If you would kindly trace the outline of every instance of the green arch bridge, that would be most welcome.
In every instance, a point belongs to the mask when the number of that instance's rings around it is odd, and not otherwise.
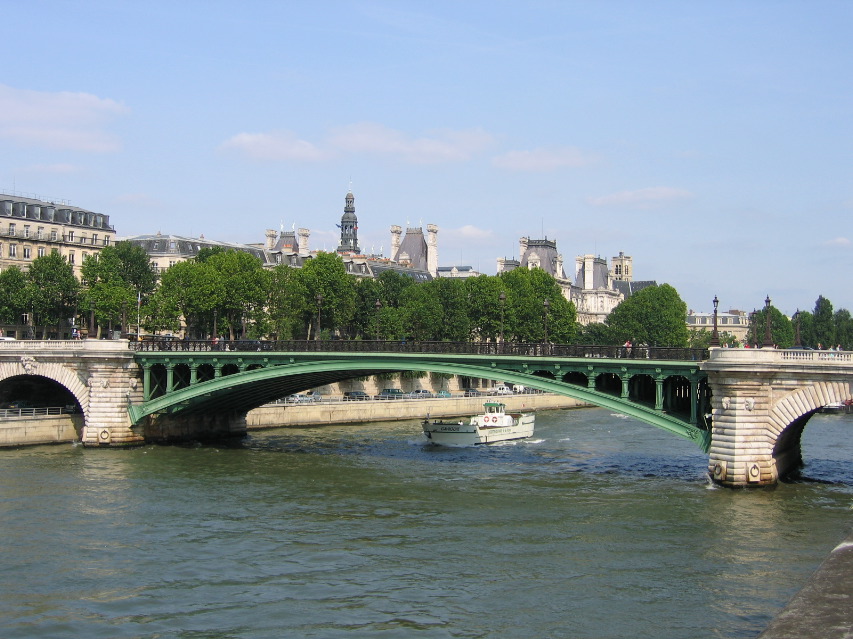
[[[229,412],[244,412],[293,393],[336,382],[390,372],[421,371],[500,381],[563,395],[627,415],[692,441],[707,453],[711,443],[710,394],[707,376],[699,367],[708,357],[708,350],[647,347],[582,346],[542,344],[353,341],[309,341],[261,342],[249,341],[215,345],[208,341],[160,341],[133,343],[134,357],[142,372],[142,402],[127,406],[133,425],[149,415],[197,416]]]

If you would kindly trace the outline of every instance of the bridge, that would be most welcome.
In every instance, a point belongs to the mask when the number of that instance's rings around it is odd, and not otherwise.
[[[853,397],[853,352],[722,349],[705,350],[498,343],[414,343],[361,341],[245,342],[215,346],[209,342],[165,342],[87,341],[59,342],[0,342],[0,398],[7,385],[35,379],[50,380],[78,403],[86,421],[80,438],[86,446],[130,446],[144,441],[245,434],[247,411],[291,393],[339,381],[398,371],[421,371],[495,380],[564,395],[620,412],[690,441],[709,454],[709,472],[716,482],[731,486],[772,484],[800,464],[799,440],[808,419],[823,405]]]

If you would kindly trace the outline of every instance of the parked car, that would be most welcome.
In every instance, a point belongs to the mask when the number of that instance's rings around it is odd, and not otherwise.
[[[464,395],[466,397],[479,397],[483,395],[483,393],[476,389],[470,388],[465,390]]]
[[[370,400],[370,396],[366,392],[359,390],[353,391],[345,391],[343,394],[343,401],[365,401]]]
[[[436,397],[441,398],[448,398],[452,397],[452,395],[449,391],[445,390],[441,390],[436,393]]]
[[[374,397],[374,399],[381,400],[392,400],[401,399],[405,398],[405,394],[401,389],[397,388],[387,388],[382,390],[379,394]]]
[[[310,401],[315,402],[322,402],[323,398],[321,394],[317,391],[310,391],[304,394]]]
[[[285,402],[290,404],[307,403],[312,403],[316,401],[314,398],[306,394],[293,394],[286,397]]]
[[[512,395],[513,393],[511,389],[505,385],[501,384],[496,386],[490,390],[489,395]]]
[[[515,384],[513,387],[513,392],[518,394],[522,394],[526,392],[526,390],[527,390],[525,386],[520,384]]]
[[[412,399],[419,399],[432,398],[434,394],[429,391],[424,389],[415,389],[408,393],[406,393],[406,397]]]

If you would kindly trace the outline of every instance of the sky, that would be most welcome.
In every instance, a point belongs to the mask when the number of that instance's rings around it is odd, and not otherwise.
[[[853,309],[853,98],[853,1],[640,2],[369,0],[262,2],[0,0],[5,36],[0,42],[0,192],[39,197],[110,215],[119,236],[158,232],[245,243],[263,242],[265,229],[310,228],[312,249],[335,250],[347,190],[354,193],[362,251],[390,253],[390,226],[439,226],[439,265],[468,265],[494,275],[498,257],[518,258],[519,237],[554,239],[571,277],[576,255],[633,256],[634,278],[674,285],[690,309],[709,312],[716,294],[721,310],[762,308],[766,295],[780,311],[812,310],[819,294],[839,308]]]

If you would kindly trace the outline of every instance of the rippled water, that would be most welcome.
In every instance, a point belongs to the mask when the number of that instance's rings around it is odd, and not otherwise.
[[[805,481],[756,490],[718,489],[707,483],[705,456],[692,444],[645,425],[598,409],[540,412],[532,440],[472,449],[443,449],[427,445],[416,422],[261,431],[233,446],[146,447],[122,451],[63,446],[0,451],[0,513],[2,524],[0,627],[2,637],[182,637],[186,638],[337,637],[529,637],[616,638],[754,637],[801,586],[827,554],[850,531],[853,512],[853,418],[817,415],[804,435]]]

